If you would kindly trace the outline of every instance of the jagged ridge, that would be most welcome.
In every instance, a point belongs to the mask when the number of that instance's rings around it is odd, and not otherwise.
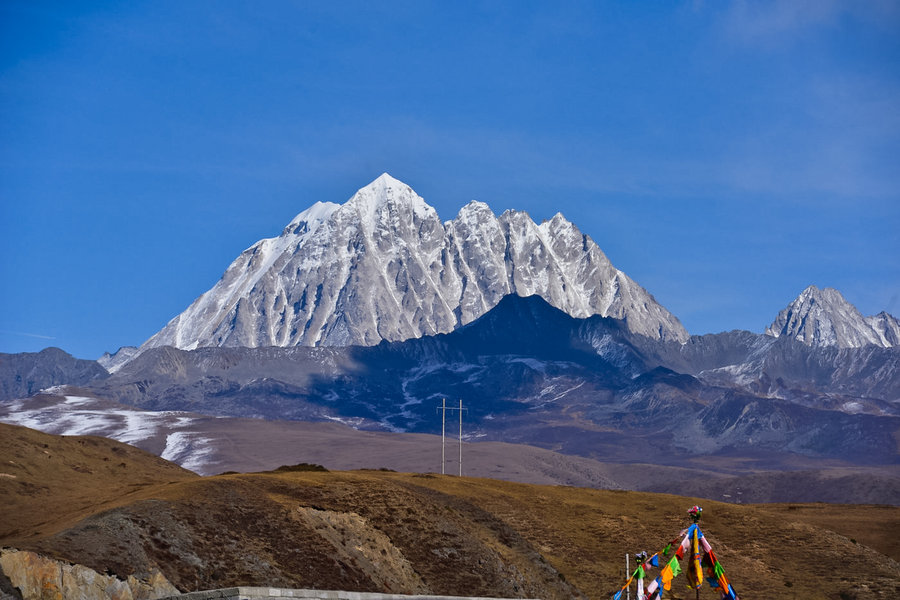
[[[229,267],[219,282],[142,346],[142,350],[165,345],[186,349],[209,346],[321,346],[372,345],[384,339],[394,341],[452,331],[486,313],[506,294],[538,295],[575,318],[596,314],[626,320],[629,330],[655,339],[685,341],[689,335],[679,321],[640,286],[613,266],[594,241],[559,214],[537,226],[525,212],[507,211],[497,218],[486,204],[474,201],[462,208],[455,219],[442,224],[435,210],[405,184],[384,173],[342,205],[319,202],[296,217],[277,238],[263,239],[244,251]]]

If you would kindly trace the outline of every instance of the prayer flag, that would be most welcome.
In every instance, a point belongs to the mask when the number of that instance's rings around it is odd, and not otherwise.
[[[691,542],[691,551],[692,555],[688,567],[688,572],[687,574],[689,587],[696,589],[701,587],[703,582],[703,573],[700,561],[699,532],[699,528],[694,527]]]
[[[655,591],[659,588],[660,584],[660,578],[658,577],[651,582],[647,588],[646,593],[649,598],[653,597]]]
[[[717,561],[714,566],[714,574],[718,577],[722,577],[724,574],[724,570],[720,563]]]
[[[682,570],[677,558],[672,558],[674,559],[670,560],[667,566],[671,569],[673,576],[674,577],[680,574]]]
[[[668,564],[662,568],[661,573],[662,583],[662,587],[666,590],[671,590],[671,583],[674,576],[671,568]]]
[[[663,597],[663,587],[661,583],[661,578],[657,578],[651,585],[651,590],[655,590],[656,594],[654,597],[651,592],[650,598],[657,600],[657,599],[661,600]]]

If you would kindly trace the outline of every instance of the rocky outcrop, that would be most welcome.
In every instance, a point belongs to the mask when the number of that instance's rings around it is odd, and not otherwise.
[[[104,575],[82,565],[52,559],[33,552],[4,548],[0,553],[0,569],[23,600],[151,600],[181,593],[157,569],[147,579],[140,579],[130,576],[124,581],[112,575]]]

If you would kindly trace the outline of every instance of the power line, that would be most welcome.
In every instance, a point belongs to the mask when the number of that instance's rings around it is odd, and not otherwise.
[[[442,434],[441,473],[445,475],[445,468],[446,456],[445,449],[446,427],[446,412],[455,410],[459,411],[459,476],[462,476],[462,413],[469,409],[463,408],[462,399],[459,400],[459,407],[446,406],[446,398],[444,398],[440,407],[442,418]]]

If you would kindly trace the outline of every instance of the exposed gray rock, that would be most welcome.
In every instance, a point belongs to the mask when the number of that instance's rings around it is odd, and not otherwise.
[[[886,312],[870,317],[864,317],[855,306],[848,302],[839,291],[832,288],[820,289],[812,284],[783,310],[766,330],[766,334],[774,337],[789,336],[809,346],[823,347],[856,348],[868,345],[893,347],[900,338],[900,321]]]
[[[82,385],[108,377],[108,372],[95,361],[78,359],[60,349],[51,347],[36,353],[0,354],[0,401],[15,398],[28,398],[43,389],[58,385]]]
[[[486,313],[506,294],[538,295],[574,317],[601,315],[626,320],[630,331],[656,339],[686,341],[689,337],[682,325],[645,290],[613,266],[595,243],[560,214],[538,226],[524,212],[508,211],[497,218],[486,204],[474,201],[461,209],[456,219],[442,224],[435,210],[405,184],[385,174],[356,193],[346,204],[317,203],[296,217],[278,237],[259,241],[236,258],[218,283],[143,345],[141,351],[162,345],[192,350],[199,347],[322,346],[373,345],[383,340],[395,341],[452,331]]]

